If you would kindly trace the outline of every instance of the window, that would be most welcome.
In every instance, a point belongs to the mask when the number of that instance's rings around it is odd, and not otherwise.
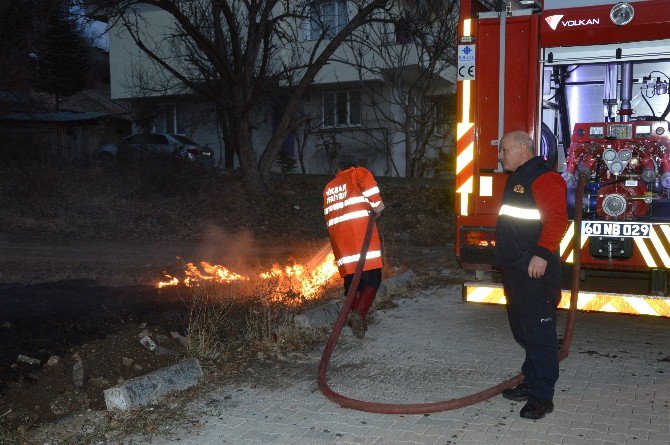
[[[410,43],[414,40],[411,29],[411,22],[407,18],[401,17],[395,23],[395,43],[399,44],[403,44]]]
[[[349,104],[347,99],[349,94],[345,91],[346,92],[337,92],[335,98],[336,108],[335,106],[336,116],[336,121],[338,126],[346,126],[349,122],[349,115],[348,108]]]
[[[186,134],[185,123],[186,119],[185,112],[185,107],[181,105],[174,105],[174,126],[176,131],[173,133],[180,134]]]
[[[323,127],[331,127],[334,125],[335,109],[335,93],[324,93],[323,98]]]
[[[349,91],[349,118],[350,124],[355,125],[360,125],[361,121],[361,110],[360,91]]]
[[[346,0],[327,1],[315,0],[310,7],[310,17],[307,35],[307,40],[318,40],[325,32],[325,37],[331,38],[336,34],[347,24],[349,20]]]
[[[406,111],[406,120],[408,121],[410,129],[416,131],[417,129],[418,120],[420,116],[419,104],[416,97],[412,94],[408,94],[406,98],[407,103],[405,113]]]
[[[435,132],[434,130],[435,135],[440,136],[445,135],[446,117],[445,118],[444,108],[438,104],[435,104]]]
[[[186,125],[185,106],[178,104],[168,104],[158,107],[158,114],[154,122],[154,126],[153,131],[157,133],[184,134],[186,133]]]
[[[151,144],[160,145],[167,145],[168,141],[166,137],[162,135],[158,134],[151,134],[141,133],[125,138],[122,142],[122,144],[127,146],[136,145],[147,145]]]
[[[356,126],[361,124],[361,108],[360,91],[355,90],[347,91],[327,92],[323,93],[323,127],[344,126]]]

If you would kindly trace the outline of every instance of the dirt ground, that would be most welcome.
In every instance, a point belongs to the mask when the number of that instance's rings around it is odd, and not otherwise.
[[[274,218],[266,213],[242,212],[238,222],[228,216],[221,220],[210,219],[198,226],[198,235],[123,237],[123,233],[105,238],[86,236],[40,236],[21,234],[18,226],[6,225],[0,235],[0,409],[0,442],[30,442],[31,432],[40,427],[68,422],[82,412],[105,413],[102,391],[123,381],[167,365],[187,356],[182,337],[188,329],[188,311],[192,292],[183,288],[156,289],[165,272],[178,273],[186,262],[203,260],[224,265],[233,270],[263,270],[275,263],[282,265],[305,262],[327,242],[319,205],[321,184],[328,178],[297,177],[285,179],[284,210]],[[456,269],[449,202],[443,182],[412,182],[387,180],[380,183],[387,208],[379,224],[383,239],[387,266],[385,275],[411,267],[424,280],[450,280],[443,271]],[[258,350],[238,348],[228,350],[226,364],[207,363],[208,375],[234,379],[236,370],[247,368],[249,360],[257,357]],[[140,337],[147,335],[159,345],[162,354],[152,353],[140,344]],[[33,220],[34,226],[50,227],[50,222]],[[94,228],[96,221],[82,221]],[[162,227],[160,233],[170,232],[170,227]]]

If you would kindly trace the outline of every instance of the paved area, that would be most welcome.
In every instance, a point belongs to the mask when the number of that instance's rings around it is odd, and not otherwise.
[[[517,416],[521,405],[499,397],[462,409],[428,415],[378,415],[339,408],[323,397],[317,388],[315,376],[320,350],[307,357],[277,385],[245,385],[219,387],[193,407],[194,412],[202,413],[199,424],[150,441],[155,444],[554,444],[670,444],[670,319],[602,314],[579,314],[571,357],[561,363],[554,413],[539,421],[528,421]],[[390,402],[418,402],[443,400],[476,392],[516,373],[522,360],[522,352],[512,339],[506,320],[504,307],[461,303],[459,286],[418,291],[412,298],[398,300],[398,308],[378,312],[365,340],[357,340],[346,331],[330,366],[329,382],[336,391],[363,399]],[[561,333],[566,317],[563,312],[559,328]]]

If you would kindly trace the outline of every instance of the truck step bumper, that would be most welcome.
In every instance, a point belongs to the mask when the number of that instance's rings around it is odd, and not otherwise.
[[[577,306],[578,310],[590,312],[603,312],[666,317],[670,318],[670,298],[645,295],[599,292],[592,292],[580,291]],[[463,286],[463,301],[468,302],[498,304],[505,304],[506,301],[502,285],[498,283],[476,282],[466,282]],[[568,310],[570,301],[570,290],[562,290],[562,296],[558,308]]]

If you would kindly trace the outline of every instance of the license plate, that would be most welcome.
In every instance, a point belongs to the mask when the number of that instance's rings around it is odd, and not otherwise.
[[[648,223],[624,222],[585,221],[583,221],[582,226],[581,233],[583,237],[594,236],[630,237],[637,238],[649,238],[652,228],[652,224]]]

